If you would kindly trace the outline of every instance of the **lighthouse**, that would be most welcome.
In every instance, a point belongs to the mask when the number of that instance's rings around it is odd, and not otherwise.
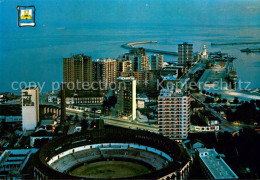
[[[201,59],[203,60],[207,60],[208,59],[207,48],[206,50],[206,46],[204,43],[203,48],[203,52],[201,54]]]

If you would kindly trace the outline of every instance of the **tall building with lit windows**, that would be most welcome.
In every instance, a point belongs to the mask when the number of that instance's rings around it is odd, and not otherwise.
[[[136,49],[130,50],[130,52],[125,54],[120,57],[120,59],[125,60],[130,60],[131,62],[131,70],[137,72],[146,71],[150,70],[150,66],[149,55],[148,57],[145,53],[145,49],[143,48],[140,48]],[[125,72],[127,71],[122,71]]]
[[[105,59],[97,59],[93,61],[93,80],[96,82],[101,82],[102,88],[106,89],[110,89],[108,88],[115,83],[116,83],[117,73],[117,61],[109,58]]]
[[[92,57],[90,56],[86,56],[83,54],[77,54],[79,55],[75,55],[70,58],[63,58],[63,83],[68,84],[67,88],[68,87],[72,89],[78,88],[82,88],[82,86],[86,83],[92,84],[92,68],[93,70],[92,63]],[[77,88],[76,85],[76,84],[79,84]]]
[[[133,120],[136,119],[136,81],[134,77],[119,77],[118,80],[118,96],[117,100],[118,108],[118,113],[119,117],[126,117]]]
[[[189,93],[185,93],[180,90],[176,89],[172,88],[174,89],[162,89],[158,98],[158,115],[159,133],[171,139],[178,140],[182,140],[187,139],[190,128],[190,98],[188,94]]]
[[[163,55],[155,54],[153,55],[151,55],[150,58],[151,58],[150,61],[151,70],[159,70],[163,68],[164,57]]]
[[[182,43],[184,44],[178,44],[178,63],[179,65],[190,66],[192,64],[193,60],[193,44],[189,44],[186,42]]]

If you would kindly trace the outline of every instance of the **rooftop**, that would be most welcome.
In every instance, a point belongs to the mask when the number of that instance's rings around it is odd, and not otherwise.
[[[30,87],[23,87],[22,90],[25,90],[36,89],[39,87],[37,86],[32,86]]]
[[[175,97],[181,97],[188,96],[188,93],[185,91],[180,90],[182,89],[176,88],[173,86],[169,87],[171,88],[166,88],[161,90],[159,96],[160,97],[170,97],[168,96]]]
[[[232,170],[225,162],[215,150],[216,149],[198,148],[197,149],[199,156],[208,169],[211,173],[215,179],[237,179],[238,177]]]
[[[161,76],[161,77],[163,80],[164,81],[176,81],[176,76],[169,74],[165,76]]]
[[[94,62],[111,62],[116,61],[116,60],[109,58],[105,58],[101,59],[96,59],[92,61]]]
[[[132,77],[119,77],[116,79],[121,80],[135,80],[135,78],[131,76]]]
[[[14,150],[5,150],[3,154],[0,157],[0,171],[9,170],[6,168],[9,168],[10,172],[8,173],[18,174],[20,173],[26,164],[31,154],[31,153],[35,153],[35,148],[34,150],[30,149],[16,149]]]

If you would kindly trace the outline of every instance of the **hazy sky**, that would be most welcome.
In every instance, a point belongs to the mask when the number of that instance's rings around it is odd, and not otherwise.
[[[221,25],[236,24],[260,25],[260,0],[22,0],[0,0],[0,12],[1,16],[0,20],[1,24],[0,28],[10,28],[17,25],[17,16],[16,5],[36,5],[36,20],[37,26],[45,26],[57,24],[58,26],[77,25],[83,25],[87,23],[92,23],[96,22],[105,23],[132,23],[136,22],[141,23],[173,23],[189,25],[189,24],[208,25],[216,24]]]

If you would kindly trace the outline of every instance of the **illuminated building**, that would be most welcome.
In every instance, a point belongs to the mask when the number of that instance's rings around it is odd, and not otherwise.
[[[110,86],[115,84],[116,83],[117,73],[117,61],[109,58],[107,59],[98,59],[94,61],[93,62],[93,78],[95,82],[101,82],[101,87],[105,89],[108,89]]]
[[[187,139],[189,130],[190,128],[190,98],[188,94],[183,92],[180,90],[172,88],[173,89],[162,89],[158,98],[158,115],[159,133],[165,136],[171,138],[169,139],[180,140]]]
[[[74,55],[74,56],[70,58],[64,58],[63,61],[63,83],[68,84],[67,87],[71,89],[75,89],[77,88],[81,89],[82,87],[92,83],[92,57],[90,56],[86,56],[82,54]]]
[[[133,120],[136,119],[136,80],[133,78],[135,77],[119,77],[118,80],[118,96],[117,100],[118,106],[118,115],[120,116],[127,117]]]

